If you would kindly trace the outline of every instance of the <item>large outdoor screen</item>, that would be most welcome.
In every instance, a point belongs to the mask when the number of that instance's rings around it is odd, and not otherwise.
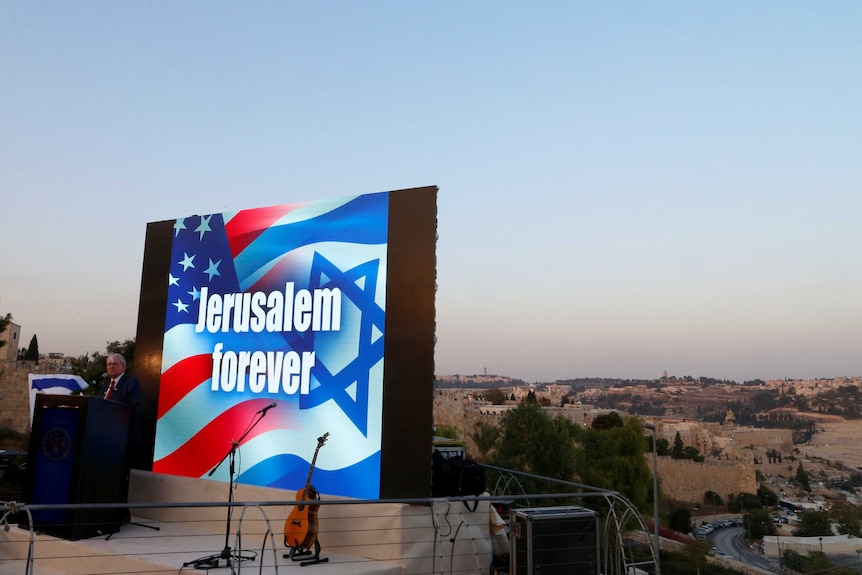
[[[427,496],[432,442],[434,250],[436,234],[436,188],[415,189],[186,217],[150,225],[145,256],[136,364],[154,410],[153,472],[228,481],[229,464],[219,465],[233,446],[238,452],[235,479],[241,483],[296,490],[305,486],[315,454],[313,485],[323,494],[365,499],[395,496]],[[164,319],[158,333],[152,313]]]

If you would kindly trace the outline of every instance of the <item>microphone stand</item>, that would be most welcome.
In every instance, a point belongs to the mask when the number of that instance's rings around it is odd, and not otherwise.
[[[235,456],[237,449],[252,430],[264,417],[273,405],[262,409],[254,414],[255,418],[238,440],[232,440],[230,450],[209,473],[208,477],[212,476],[225,460],[229,459],[229,494],[227,510],[227,518],[225,534],[225,546],[219,555],[214,555],[195,560],[184,564],[184,566],[193,565],[197,568],[214,568],[219,567],[218,560],[223,558],[233,574],[232,557],[239,561],[254,560],[255,556],[244,556],[240,553],[234,556],[229,545],[232,510],[235,466]]]

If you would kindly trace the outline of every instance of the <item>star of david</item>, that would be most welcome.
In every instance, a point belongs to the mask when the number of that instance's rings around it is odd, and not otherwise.
[[[315,253],[312,263],[309,289],[314,290],[323,287],[340,289],[343,297],[350,301],[360,312],[358,347],[356,357],[337,373],[333,373],[319,360],[312,369],[312,374],[320,384],[307,395],[300,396],[300,409],[309,409],[332,399],[363,435],[367,436],[368,424],[369,377],[371,369],[383,359],[385,312],[374,300],[380,266],[379,259],[366,262],[343,272],[319,253]],[[307,332],[302,341],[302,347],[314,348],[314,332]]]

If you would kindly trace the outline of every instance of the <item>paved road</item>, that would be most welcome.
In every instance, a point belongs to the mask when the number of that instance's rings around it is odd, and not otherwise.
[[[740,527],[727,527],[729,528],[718,529],[708,536],[708,539],[716,549],[716,554],[725,556],[748,565],[778,573],[779,564],[777,556],[765,556],[760,554],[757,548],[750,550],[744,542],[744,529]],[[839,555],[828,554],[827,558],[837,566],[851,567],[862,573],[862,566],[859,556],[852,554]]]
[[[718,529],[711,534],[708,539],[716,549],[718,555],[723,555],[745,564],[778,573],[778,558],[761,555],[757,549],[750,550],[744,540],[744,529],[739,526]]]
[[[834,564],[839,566],[850,567],[859,572],[862,573],[862,563],[860,563],[860,556],[854,553],[855,554],[827,554],[827,558]]]

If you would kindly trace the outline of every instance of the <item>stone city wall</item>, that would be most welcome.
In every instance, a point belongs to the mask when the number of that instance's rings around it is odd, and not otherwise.
[[[794,478],[798,469],[800,462],[798,459],[794,461],[786,458],[780,463],[777,462],[773,463],[768,463],[763,455],[758,455],[758,460],[763,462],[754,467],[765,476],[780,476],[790,480]]]
[[[754,464],[740,461],[710,460],[700,463],[689,460],[673,459],[667,456],[658,457],[658,468],[660,483],[660,491],[662,495],[683,502],[702,503],[705,491],[713,491],[719,494],[725,503],[729,493],[737,494],[741,492],[756,493],[757,489]],[[652,471],[652,454],[646,454],[648,465]]]
[[[459,438],[449,438],[462,440],[466,443],[467,456],[472,459],[478,459],[478,451],[470,436],[476,426],[483,423],[497,425],[504,409],[489,409],[493,407],[503,408],[503,406],[492,406],[483,400],[475,400],[471,394],[459,389],[444,389],[435,391],[433,414],[435,427],[448,426],[454,427],[459,430]],[[479,408],[486,407],[490,408],[484,411]]]
[[[806,556],[813,551],[822,551],[826,555],[839,555],[852,556],[858,551],[862,552],[862,539],[843,535],[838,535],[819,537],[805,537],[789,536],[785,531],[777,536],[764,536],[766,554],[770,556],[777,556],[780,548],[782,554],[789,549]]]
[[[493,405],[483,400],[474,398],[472,392],[459,389],[443,389],[435,391],[433,414],[435,427],[451,426],[460,430],[457,439],[465,441],[468,457],[479,460],[479,454],[475,444],[470,437],[477,425],[484,424],[497,426],[505,412],[514,408],[517,404]],[[547,407],[546,412],[552,417],[565,417],[579,425],[590,425],[594,417],[613,410],[597,409],[593,407],[574,404],[568,404],[563,407]]]
[[[666,496],[683,502],[700,503],[706,491],[713,491],[719,494],[725,502],[729,493],[757,493],[755,468],[767,475],[775,473],[787,476],[791,473],[787,468],[792,466],[795,474],[796,465],[785,458],[782,463],[764,463],[754,466],[754,451],[744,450],[749,452],[740,459],[709,460],[699,463],[689,460],[675,460],[669,457],[658,457],[658,463],[661,491]],[[469,437],[476,425],[483,423],[497,425],[505,411],[515,406],[496,406],[474,398],[471,393],[463,390],[446,389],[435,391],[434,412],[434,426],[452,426],[460,430],[461,435],[457,438],[465,441],[468,457],[479,459],[475,444]],[[738,447],[743,437],[746,445],[757,445],[757,441],[763,441],[763,445],[788,453],[792,446],[791,432],[787,430],[735,430],[732,442]],[[720,426],[710,429],[700,429],[695,422],[675,423],[661,425],[660,436],[674,436],[677,431],[683,430],[692,442],[705,447],[704,435],[711,435],[710,431],[719,432]],[[548,408],[552,416],[562,415],[581,425],[589,425],[595,416],[609,410],[597,410],[589,406],[569,405],[559,408]],[[652,470],[652,454],[646,455],[648,465]],[[765,455],[758,453],[759,460],[765,460]]]
[[[28,374],[38,372],[34,362],[19,360],[18,361],[0,362],[0,414],[0,429],[9,429],[22,433],[29,433],[30,425],[29,396],[29,387]],[[0,448],[5,448],[1,444]]]
[[[731,436],[735,445],[740,449],[751,446],[762,447],[768,449],[776,449],[784,455],[789,454],[794,447],[791,429],[753,429],[736,429],[731,432]]]

